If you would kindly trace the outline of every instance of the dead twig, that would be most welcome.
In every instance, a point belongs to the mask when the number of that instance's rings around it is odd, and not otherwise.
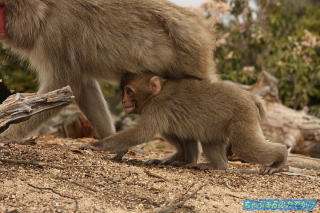
[[[274,174],[277,175],[281,175],[294,176],[298,176],[308,178],[314,180],[320,181],[320,178],[314,176],[302,174],[289,172],[281,172],[279,173]]]
[[[231,197],[243,200],[245,198],[237,196],[230,193],[227,193],[225,194]]]
[[[94,167],[104,167],[104,165],[64,165],[64,168],[79,168]]]
[[[54,108],[58,108],[70,104],[74,99],[70,86],[62,88],[45,94],[32,94],[24,93],[22,94],[18,93],[9,97],[9,98],[0,105],[0,133],[4,131],[12,124],[18,123],[27,120],[34,115],[44,111],[50,110]]]
[[[222,186],[223,185],[230,190],[235,190],[228,184],[230,183],[224,182],[222,182]]]
[[[98,191],[92,188],[76,182],[72,181],[71,181],[66,178],[59,177],[58,179],[65,181],[78,186],[80,187],[91,191],[97,193]]]
[[[156,207],[160,207],[160,204],[154,201],[150,198],[148,197],[140,197],[137,199],[141,201],[139,202],[142,202]]]
[[[29,183],[26,184],[31,187],[42,191],[45,190],[50,191],[55,194],[60,195],[58,196],[73,200],[75,203],[75,208],[74,212],[77,212],[79,208],[78,201],[76,198],[66,195],[60,193],[51,188],[45,187],[41,187],[35,186]]]
[[[20,160],[6,159],[0,158],[0,162],[12,164],[18,164],[23,165],[41,167],[39,168],[47,167],[59,169],[73,168],[82,167],[103,167],[103,165],[62,165],[52,164],[41,162],[34,161]]]
[[[20,141],[5,138],[0,136],[0,143],[6,145],[18,144],[19,145],[35,145],[37,144],[36,140],[39,138],[37,136],[33,136],[29,138],[18,140]]]
[[[144,170],[145,173],[150,177],[159,179],[164,181],[168,181],[168,179],[164,178],[164,177],[157,175],[153,173],[148,170]]]
[[[50,164],[42,162],[30,161],[22,160],[18,160],[6,159],[0,158],[0,162],[12,164],[18,164],[30,166],[30,165],[32,166],[41,167],[39,168],[48,167],[60,169],[64,169],[64,167],[57,165]]]
[[[175,212],[175,210],[182,207],[186,201],[187,201],[191,198],[195,196],[201,189],[207,185],[207,184],[202,185],[194,191],[193,192],[189,194],[190,189],[196,184],[194,183],[193,183],[180,198],[172,202],[167,206],[166,206],[161,209],[156,211],[156,213],[168,213]]]

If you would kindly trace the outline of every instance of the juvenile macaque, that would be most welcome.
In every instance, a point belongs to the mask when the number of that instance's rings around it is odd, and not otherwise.
[[[265,138],[260,126],[260,120],[264,113],[262,105],[257,97],[248,92],[228,83],[213,83],[208,80],[187,79],[179,80],[167,80],[152,74],[141,75],[129,74],[123,77],[121,85],[123,92],[123,105],[126,112],[141,114],[138,124],[133,128],[122,131],[93,144],[97,149],[119,152],[127,150],[129,147],[149,141],[157,134],[161,134],[177,148],[177,153],[167,160],[159,160],[158,163],[188,164],[196,162],[199,154],[196,141],[201,141],[204,153],[210,162],[209,167],[215,169],[227,169],[226,147],[228,143],[232,145],[232,151],[242,159],[248,162],[261,164],[265,166],[261,173],[272,173],[278,170],[285,163],[287,156],[287,151],[285,145],[268,142]]]
[[[43,93],[70,85],[75,95],[77,104],[96,129],[99,137],[105,137],[114,133],[114,129],[109,111],[96,79],[102,79],[119,81],[123,73],[139,73],[148,70],[155,74],[171,78],[180,78],[191,77],[200,79],[215,78],[214,68],[212,64],[212,51],[213,43],[212,34],[204,20],[196,14],[188,10],[177,6],[165,0],[0,0],[0,39],[4,46],[11,49],[15,53],[29,60],[31,65],[37,72],[40,84],[39,93]],[[24,137],[56,112],[50,110],[25,122],[13,126],[3,133],[5,137]]]

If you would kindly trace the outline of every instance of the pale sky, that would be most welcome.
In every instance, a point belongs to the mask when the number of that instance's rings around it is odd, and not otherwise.
[[[205,0],[168,0],[175,3],[181,6],[188,7],[192,6],[197,7],[201,5],[201,3]]]

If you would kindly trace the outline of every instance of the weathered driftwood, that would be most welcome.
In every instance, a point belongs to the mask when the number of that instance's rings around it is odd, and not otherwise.
[[[292,109],[286,107],[280,103],[266,102],[267,116],[265,121],[263,121],[263,129],[266,136],[276,142],[280,142],[288,145],[293,148],[294,151],[304,154],[306,154],[314,152],[314,155],[318,155],[310,148],[313,147],[316,149],[315,143],[320,143],[320,120],[317,118],[309,115],[303,111],[296,111]],[[320,155],[320,149],[319,152]]]
[[[280,100],[278,94],[278,79],[266,72],[262,72],[259,77],[256,83],[252,85],[247,85],[234,82],[226,80],[225,82],[235,84],[243,89],[250,91],[256,94],[261,96],[265,99],[272,102],[278,102],[279,104]]]
[[[74,98],[71,88],[69,86],[44,94],[22,93],[18,93],[11,96],[3,102],[0,106],[0,133],[4,131],[12,124],[21,122],[27,120],[34,115],[38,113],[68,104],[72,102]]]
[[[288,157],[287,164],[288,165],[292,167],[294,167],[302,169],[307,169],[320,170],[320,159],[316,158],[306,157],[308,156],[294,154],[290,154]]]

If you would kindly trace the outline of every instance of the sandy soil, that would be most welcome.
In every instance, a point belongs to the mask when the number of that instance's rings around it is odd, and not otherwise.
[[[34,212],[156,212],[168,206],[181,202],[181,207],[173,212],[243,212],[242,207],[244,199],[260,199],[264,198],[285,199],[320,199],[320,172],[308,171],[305,176],[273,175],[245,174],[238,171],[257,171],[259,167],[239,162],[230,162],[230,168],[226,171],[204,171],[166,166],[147,166],[143,164],[143,160],[151,158],[167,156],[172,150],[168,145],[162,142],[155,142],[144,146],[136,151],[132,151],[126,155],[124,162],[119,163],[108,160],[111,155],[105,152],[79,151],[77,148],[91,139],[72,140],[52,138],[41,138],[37,145],[0,144],[0,159],[10,159],[18,162],[14,163],[0,162],[0,212],[19,212],[23,213]],[[320,212],[319,203],[313,212]]]

